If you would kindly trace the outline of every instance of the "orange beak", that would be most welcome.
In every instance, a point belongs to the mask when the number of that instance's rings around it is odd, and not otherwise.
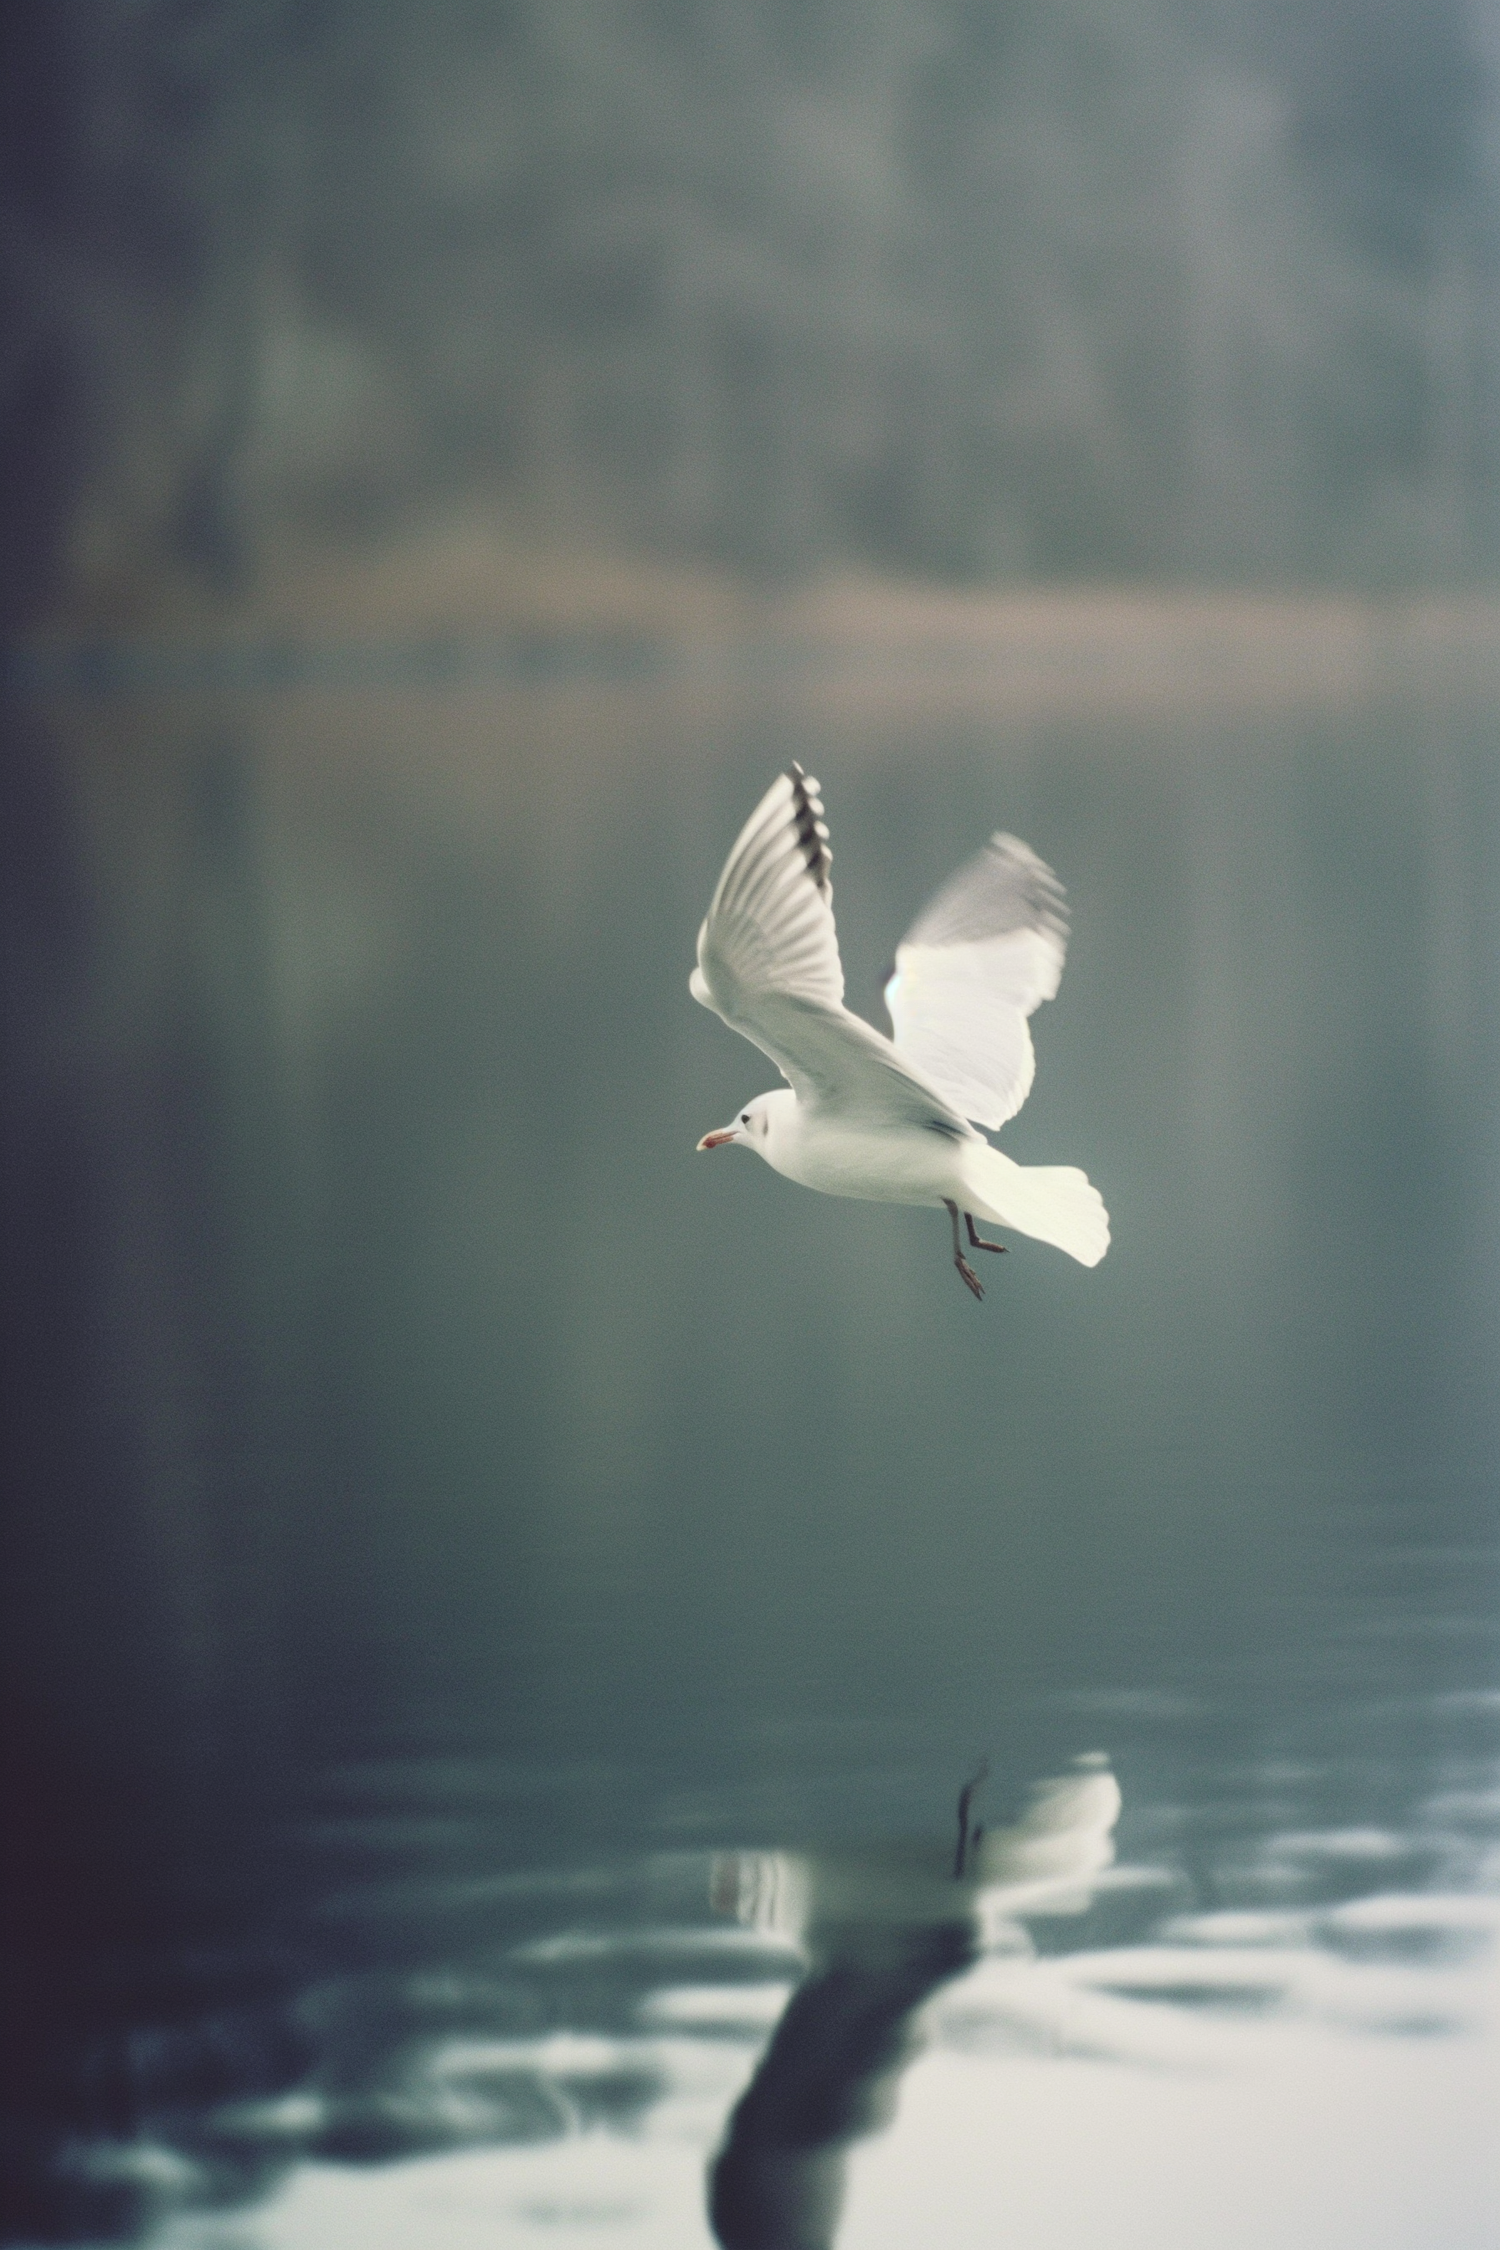
[[[736,1136],[733,1128],[710,1131],[697,1143],[697,1152],[703,1152],[734,1143]]]

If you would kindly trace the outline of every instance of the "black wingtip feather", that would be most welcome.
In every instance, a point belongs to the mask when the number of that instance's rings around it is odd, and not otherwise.
[[[822,818],[823,806],[817,792],[817,782],[808,778],[799,763],[793,760],[787,775],[793,794],[793,823],[798,843],[810,873],[820,892],[826,897],[831,895],[831,851],[828,840],[828,830]]]

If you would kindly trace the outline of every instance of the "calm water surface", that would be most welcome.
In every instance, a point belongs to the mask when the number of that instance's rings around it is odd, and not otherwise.
[[[28,1000],[18,1164],[39,1214],[20,1242],[64,1464],[23,1518],[27,1592],[11,1636],[45,1715],[35,1788],[52,1839],[20,1873],[38,1943],[14,1976],[29,2055],[19,2240],[144,2238],[159,2250],[711,2242],[765,2245],[1491,2246],[1500,2232],[1493,2117],[1500,2086],[1500,1670],[1496,1642],[1496,1347],[1500,1340],[1500,771],[1494,718],[1435,696],[1310,717],[1021,722],[968,706],[843,716],[805,680],[714,693],[650,681],[54,698],[25,849],[57,928]],[[1021,1159],[1082,1162],[1110,1202],[1116,1241],[1094,1274],[1021,1241],[978,1307],[952,1274],[942,1216],[831,1203],[693,1142],[769,1078],[759,1058],[687,999],[692,940],[721,856],[770,774],[795,755],[824,782],[850,1003],[872,1015],[894,940],[935,882],[996,825],[1026,836],[1067,883],[1075,931],[1061,994],[1036,1019],[1037,1087],[1004,1144]],[[977,1855],[955,1881],[955,1798],[983,1759]]]

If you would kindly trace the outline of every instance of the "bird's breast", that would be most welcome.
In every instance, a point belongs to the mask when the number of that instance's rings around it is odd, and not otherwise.
[[[936,1202],[958,1193],[961,1142],[944,1133],[911,1126],[886,1131],[861,1131],[801,1110],[778,1124],[765,1149],[766,1160],[783,1176],[821,1192],[864,1200],[920,1204]]]

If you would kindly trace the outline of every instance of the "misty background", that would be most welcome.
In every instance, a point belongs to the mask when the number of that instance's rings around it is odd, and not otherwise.
[[[1500,606],[1500,14],[1451,0],[798,4],[35,1],[0,33],[3,1150],[5,1812],[8,2240],[97,2240],[266,2186],[309,2153],[355,2162],[448,2144],[377,2091],[410,2021],[308,2009],[321,1981],[448,1963],[454,1928],[426,1885],[621,1854],[941,1823],[980,1745],[1014,1788],[1102,1747],[1121,1776],[1124,1848],[1177,1856],[1212,1900],[1227,1836],[1399,1832],[1418,1866],[1441,1798],[1467,1883],[1493,1864],[1500,1058]],[[1115,1245],[1096,1274],[1021,1242],[977,1309],[952,1276],[941,1215],[830,1202],[692,1146],[771,1073],[686,996],[694,935],[726,848],[776,769],[796,757],[825,787],[850,1004],[878,1021],[881,971],[926,895],[995,826],[1026,837],[1068,887],[1074,939],[1012,1155],[1085,1165],[1112,1209]],[[211,2104],[310,2081],[335,2122],[271,2149],[206,2134]],[[332,1906],[389,1879],[406,1903],[371,1922]]]
[[[783,576],[841,562],[950,580],[1126,578],[1378,586],[1489,581],[1497,561],[1496,16],[1458,0],[1248,0],[1235,8],[1190,0],[870,0],[870,4],[447,4],[79,4],[20,9],[7,34],[4,140],[12,572],[36,602],[41,557],[63,546],[62,581],[125,602],[157,571],[243,592],[291,537],[348,547],[461,503],[530,535]]]

